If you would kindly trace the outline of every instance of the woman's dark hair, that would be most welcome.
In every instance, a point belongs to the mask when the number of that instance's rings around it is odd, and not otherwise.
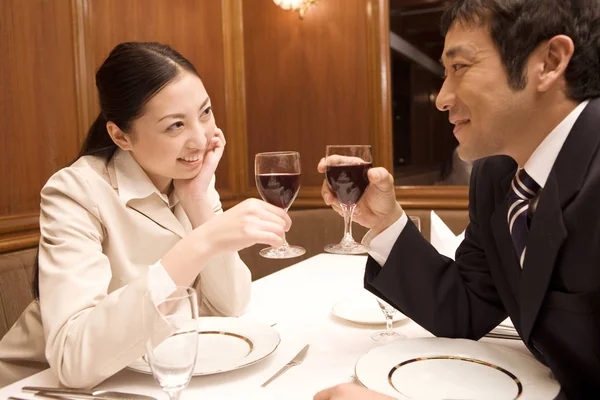
[[[80,151],[79,156],[102,154],[112,155],[117,147],[110,137],[106,127],[107,121],[112,121],[124,132],[128,132],[133,121],[142,115],[145,104],[165,86],[179,75],[183,70],[199,76],[194,66],[178,52],[169,46],[153,42],[126,42],[118,45],[114,48],[96,73],[96,86],[98,90],[100,113],[89,129],[86,139]],[[33,284],[34,297],[39,299],[39,274],[38,255],[36,255]]]
[[[126,42],[118,45],[114,48],[96,73],[96,85],[99,97],[100,113],[90,128],[88,134],[79,155],[80,156],[116,151],[116,146],[109,135],[106,127],[107,121],[113,121],[124,133],[130,130],[132,121],[142,115],[144,105],[159,91],[183,71],[187,71],[199,76],[194,66],[184,57],[168,45],[150,42]]]
[[[527,83],[524,71],[528,59],[537,46],[557,35],[566,35],[574,41],[575,50],[565,74],[569,98],[579,101],[600,96],[600,0],[453,0],[448,6],[442,17],[441,32],[445,36],[454,22],[470,25],[474,24],[488,28],[492,39],[499,51],[502,62],[508,74],[508,85],[515,90],[522,90]]]

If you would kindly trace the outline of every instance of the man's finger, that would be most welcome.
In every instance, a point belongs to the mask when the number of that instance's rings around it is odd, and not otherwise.
[[[321,391],[316,394],[313,399],[314,400],[333,400],[333,396],[335,392],[336,388],[337,387],[333,387]]]
[[[325,158],[321,158],[321,159],[318,164],[317,169],[319,173],[325,173],[326,169],[326,163]]]
[[[337,201],[335,196],[331,191],[326,181],[324,181],[322,185],[321,192],[321,194],[326,204],[327,205],[331,205],[336,203]]]
[[[394,180],[390,173],[386,169],[381,167],[373,168],[368,170],[368,174],[369,182],[380,190],[380,191],[385,192],[394,190]]]

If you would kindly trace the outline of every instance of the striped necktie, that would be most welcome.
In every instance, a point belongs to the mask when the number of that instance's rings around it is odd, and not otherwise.
[[[507,217],[510,232],[519,261],[522,269],[525,256],[526,248],[526,242],[529,229],[527,218],[530,205],[530,201],[536,197],[539,191],[540,187],[527,173],[524,169],[520,169],[511,183],[511,188],[508,202],[509,208]]]

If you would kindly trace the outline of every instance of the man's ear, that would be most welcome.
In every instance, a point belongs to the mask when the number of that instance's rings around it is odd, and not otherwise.
[[[107,130],[114,143],[120,148],[124,150],[132,150],[132,139],[130,134],[123,132],[114,122],[110,121],[106,125]]]
[[[570,37],[563,35],[557,35],[552,38],[544,45],[539,49],[540,53],[538,56],[539,62],[539,67],[536,72],[537,87],[540,92],[545,92],[554,87],[557,83],[562,84],[566,70],[574,52],[574,43]]]

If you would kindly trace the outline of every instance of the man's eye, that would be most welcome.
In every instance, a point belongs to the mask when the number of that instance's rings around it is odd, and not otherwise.
[[[463,64],[453,64],[452,67],[454,71],[455,72],[467,66]]]

